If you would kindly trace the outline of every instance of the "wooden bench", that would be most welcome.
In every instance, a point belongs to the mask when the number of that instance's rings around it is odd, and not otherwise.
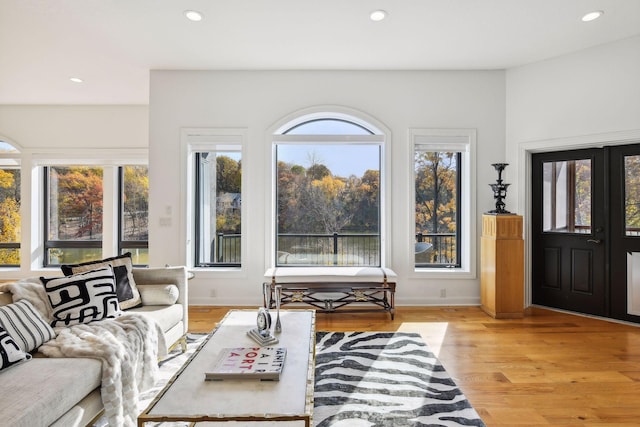
[[[264,307],[274,308],[276,304],[277,293],[275,289],[280,288],[280,302],[281,306],[294,303],[301,303],[309,305],[322,312],[331,313],[339,310],[343,312],[360,312],[383,311],[388,312],[393,320],[395,313],[395,295],[397,274],[388,268],[360,267],[283,267],[268,269],[265,273],[265,280],[263,287]]]

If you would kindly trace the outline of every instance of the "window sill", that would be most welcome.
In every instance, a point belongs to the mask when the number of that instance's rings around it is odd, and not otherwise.
[[[412,273],[410,278],[418,278],[422,279],[426,278],[441,279],[475,279],[478,277],[475,273],[468,270],[457,268],[421,268],[419,269],[414,269]]]
[[[242,267],[192,267],[188,269],[190,273],[194,274],[194,279],[209,278],[244,278],[248,276]]]

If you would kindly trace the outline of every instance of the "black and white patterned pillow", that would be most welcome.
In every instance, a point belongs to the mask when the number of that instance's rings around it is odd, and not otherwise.
[[[0,307],[0,326],[4,328],[15,341],[22,351],[29,352],[36,349],[45,342],[55,338],[55,333],[49,324],[42,318],[40,314],[28,300],[21,300],[20,301]]]
[[[0,370],[3,370],[13,365],[30,359],[31,355],[21,350],[20,348],[7,331],[0,327]]]
[[[66,276],[96,270],[107,266],[111,266],[114,272],[116,284],[116,290],[121,309],[127,309],[140,306],[142,301],[134,279],[132,271],[133,267],[132,262],[131,253],[128,252],[122,255],[101,260],[71,265],[62,265],[61,270]]]
[[[45,287],[46,292],[53,311],[53,319],[51,326],[55,327],[89,323],[93,321],[116,317],[121,313],[116,293],[113,269],[109,266],[97,270],[56,278],[40,278]]]

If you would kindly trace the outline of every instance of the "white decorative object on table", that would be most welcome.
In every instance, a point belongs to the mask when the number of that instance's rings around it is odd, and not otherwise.
[[[268,310],[263,307],[259,307],[257,315],[257,328],[250,329],[247,333],[252,339],[262,346],[277,343],[278,339],[271,334],[271,327],[272,321],[271,316]]]

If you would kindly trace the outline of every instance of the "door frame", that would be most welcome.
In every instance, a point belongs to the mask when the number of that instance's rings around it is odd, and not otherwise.
[[[532,165],[531,157],[532,153],[575,150],[590,148],[602,148],[608,146],[636,144],[640,143],[640,128],[635,130],[604,133],[562,138],[530,141],[518,143],[517,161],[516,163],[518,192],[517,197],[517,211],[522,213],[524,226],[525,256],[525,298],[524,305],[526,309],[532,305],[532,244],[531,240],[532,232],[531,216],[532,204],[531,194],[533,186],[531,177]]]

